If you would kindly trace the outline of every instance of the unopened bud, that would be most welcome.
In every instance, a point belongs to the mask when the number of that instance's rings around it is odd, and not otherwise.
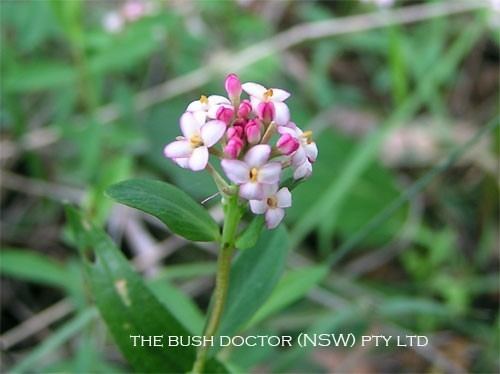
[[[235,136],[231,138],[230,138],[227,144],[224,148],[224,152],[226,156],[233,159],[238,157],[243,147],[243,142],[240,137]]]
[[[238,116],[242,118],[247,118],[249,114],[250,114],[252,110],[252,106],[249,100],[247,98],[240,103],[238,110]]]
[[[242,89],[241,82],[236,74],[230,74],[226,77],[225,84],[225,88],[227,92],[229,97],[233,103],[239,103],[240,98],[242,91]]]
[[[229,124],[233,118],[234,114],[234,110],[231,108],[222,106],[218,108],[216,115],[216,119],[224,122],[227,124]]]
[[[268,124],[274,119],[275,115],[275,111],[274,104],[271,102],[262,102],[258,104],[257,109],[257,114],[260,119],[266,124]]]
[[[256,144],[260,141],[261,137],[261,128],[260,121],[258,120],[251,120],[246,124],[245,129],[245,133],[248,143],[252,144]]]
[[[298,149],[299,145],[299,141],[295,138],[289,134],[285,133],[278,140],[276,144],[277,147],[282,154],[286,155],[290,155],[296,151]]]

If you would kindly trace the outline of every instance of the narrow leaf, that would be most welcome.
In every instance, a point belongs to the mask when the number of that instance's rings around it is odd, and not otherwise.
[[[78,213],[69,207],[67,213],[80,251],[84,260],[87,279],[90,285],[90,289],[100,313],[107,325],[112,336],[125,357],[138,372],[186,372],[190,370],[195,357],[195,346],[168,346],[164,340],[164,347],[153,347],[146,345],[142,347],[140,343],[134,347],[131,336],[148,336],[163,335],[166,340],[170,336],[174,336],[187,338],[190,334],[180,321],[159,301],[145,284],[139,275],[132,270],[127,260],[110,239],[102,230],[93,227],[89,224],[82,221]],[[223,371],[222,365],[210,360],[207,366],[211,372],[218,372]]]
[[[171,231],[190,240],[197,241],[217,241],[219,238],[219,228],[217,224],[204,208],[184,192],[173,185],[158,181],[133,179],[116,184],[107,189],[107,193],[110,197],[123,204],[143,211],[156,217],[166,224]]]

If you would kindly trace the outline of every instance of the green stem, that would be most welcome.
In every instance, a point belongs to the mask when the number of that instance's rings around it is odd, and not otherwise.
[[[240,218],[240,213],[238,205],[238,193],[228,197],[225,208],[225,217],[222,235],[222,239],[218,261],[215,290],[213,297],[213,306],[209,315],[209,319],[204,332],[204,337],[214,337],[219,326],[224,309],[227,293],[229,286],[229,278],[231,262],[232,257],[235,247],[237,229]],[[192,372],[196,374],[204,373],[203,371],[209,347],[202,345],[198,349],[196,360],[193,366]]]

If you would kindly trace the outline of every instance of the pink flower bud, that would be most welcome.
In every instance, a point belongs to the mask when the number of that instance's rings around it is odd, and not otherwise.
[[[275,110],[274,106],[272,102],[260,102],[257,107],[257,114],[260,119],[266,124],[268,124],[274,119],[275,115]]]
[[[230,123],[234,115],[234,111],[232,108],[228,107],[220,106],[222,107],[219,107],[216,113],[216,119],[224,122],[228,125]]]
[[[238,110],[238,116],[242,118],[247,118],[249,114],[250,114],[252,110],[252,106],[249,100],[245,99],[240,104]]]
[[[290,134],[284,133],[278,140],[276,144],[276,145],[281,153],[285,155],[290,155],[296,151],[299,147],[299,141],[295,138],[290,135]]]
[[[234,101],[239,101],[240,96],[242,92],[242,89],[241,82],[236,74],[230,74],[226,77],[225,84],[225,88],[231,101],[236,102]]]
[[[261,138],[261,128],[260,121],[258,120],[251,120],[246,124],[245,129],[245,133],[248,143],[253,144],[255,144],[259,142]]]
[[[227,138],[230,139],[234,137],[242,138],[243,134],[243,126],[234,125],[234,126],[228,128],[226,134],[227,134]]]
[[[238,157],[243,147],[243,142],[240,137],[235,136],[231,138],[230,138],[227,144],[224,148],[224,152],[229,158],[233,158],[233,159]]]

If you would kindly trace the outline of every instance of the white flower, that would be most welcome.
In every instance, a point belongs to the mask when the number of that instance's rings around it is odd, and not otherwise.
[[[266,226],[270,229],[277,227],[282,220],[285,214],[284,208],[290,207],[292,203],[292,199],[291,194],[288,188],[284,187],[279,190],[277,185],[270,185],[266,187],[264,192],[265,196],[263,200],[250,200],[250,208],[253,213],[258,214],[265,214]]]
[[[103,25],[105,30],[111,33],[117,33],[121,31],[123,29],[124,25],[124,21],[122,17],[116,12],[110,12],[105,15],[105,16],[103,20]]]
[[[267,162],[271,153],[271,147],[266,144],[259,144],[251,148],[246,154],[243,161],[239,160],[225,159],[221,161],[221,165],[228,178],[233,182],[240,185],[239,193],[241,197],[249,200],[256,199],[262,199],[264,195],[264,189],[265,185],[272,185],[279,182],[281,171],[281,163],[277,162]]]
[[[250,96],[250,98],[254,112],[257,112],[259,104],[267,102],[271,102],[274,106],[275,112],[274,122],[279,125],[283,125],[288,123],[290,119],[290,114],[288,106],[284,102],[290,95],[290,93],[282,89],[272,88],[268,89],[258,83],[247,82],[242,85],[242,89]]]
[[[189,104],[186,110],[188,112],[196,112],[200,114],[205,118],[215,119],[217,114],[218,109],[222,106],[225,106],[229,108],[232,108],[231,102],[225,97],[218,95],[212,95],[207,97],[202,95],[199,100],[194,101]]]
[[[292,165],[294,169],[294,178],[298,179],[310,176],[312,172],[312,164],[317,160],[318,150],[316,144],[312,140],[312,131],[309,130],[304,132],[297,126],[293,122],[289,122],[286,126],[279,126],[277,131],[281,134],[288,134],[299,141],[299,146],[291,158]]]
[[[226,126],[224,122],[216,120],[209,121],[205,124],[201,117],[189,112],[185,112],[180,119],[181,130],[184,136],[176,138],[179,139],[167,145],[164,150],[165,156],[174,160],[180,167],[187,167],[194,171],[203,170],[207,164],[209,155],[208,148],[212,146],[219,141],[225,132]]]

